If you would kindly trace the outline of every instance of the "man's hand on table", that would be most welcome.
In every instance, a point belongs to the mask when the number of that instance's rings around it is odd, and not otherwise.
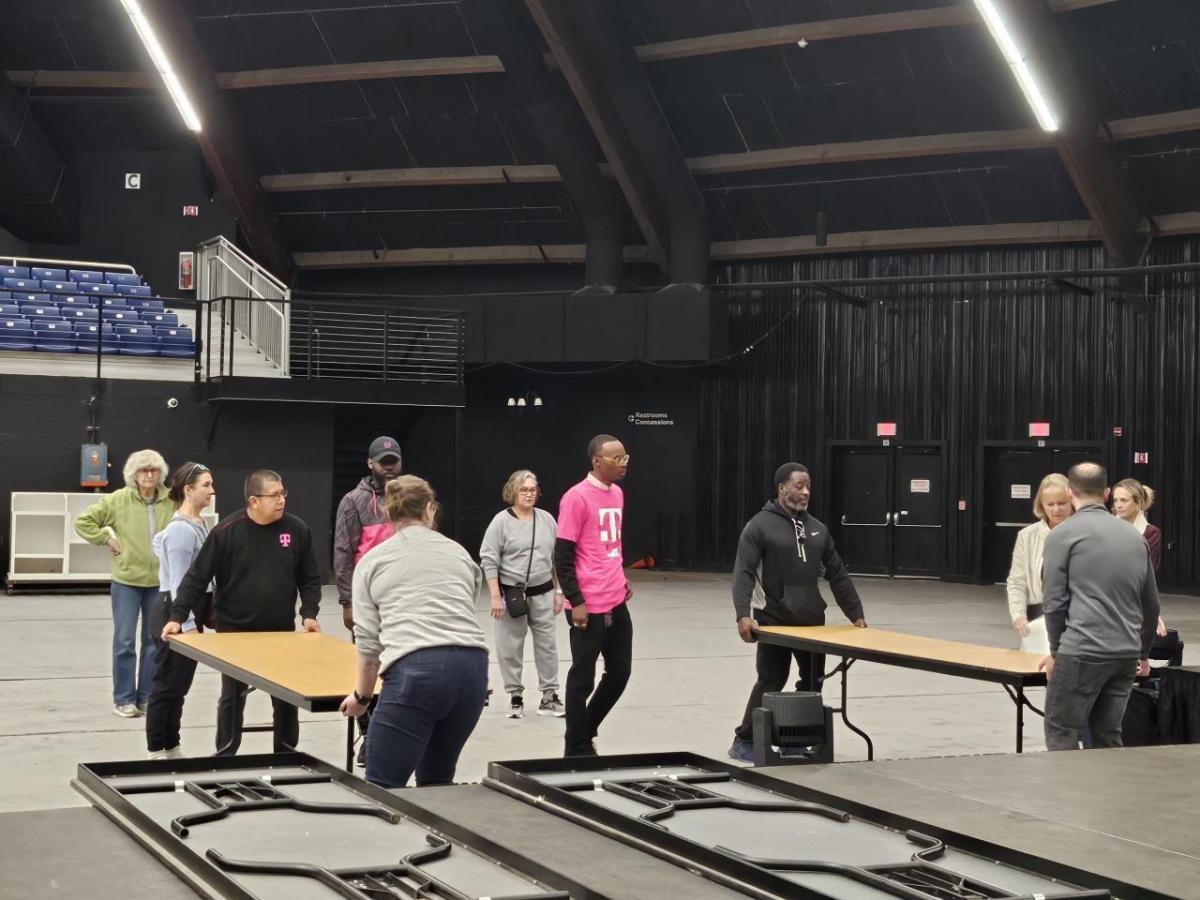
[[[1053,655],[1047,655],[1039,662],[1039,671],[1044,671],[1048,682],[1052,681],[1055,662]]]
[[[312,618],[306,618],[302,620],[302,625],[305,632],[314,633],[320,633],[321,629],[317,620]]]
[[[758,626],[752,617],[742,617],[737,620],[737,629],[739,636],[743,642],[749,643],[753,643],[757,641],[757,636]]]
[[[172,621],[168,621],[164,626],[159,637],[163,642],[167,641],[170,635],[178,634],[182,631],[180,623]]]
[[[852,625],[857,628],[867,628],[867,624],[864,618],[859,618],[852,621]]]

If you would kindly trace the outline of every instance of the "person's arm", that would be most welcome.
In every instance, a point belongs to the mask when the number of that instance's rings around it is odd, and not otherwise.
[[[499,581],[499,567],[502,551],[503,538],[501,516],[495,516],[489,524],[483,537],[479,553],[480,564],[488,589],[491,615],[497,619],[502,619],[505,608]]]
[[[351,499],[351,494],[347,494],[340,501],[336,516],[333,549],[333,563],[339,603],[343,607],[351,605],[352,578],[355,565],[355,555],[361,535],[362,525],[355,507]]]
[[[302,531],[302,546],[297,556],[296,582],[300,597],[300,615],[305,631],[319,632],[320,628],[317,619],[319,612],[321,589],[320,569],[315,554],[310,530],[305,526]]]
[[[739,620],[752,617],[752,599],[758,579],[758,570],[763,552],[761,531],[753,519],[744,526],[739,538],[733,570],[732,595],[735,617]]]
[[[352,691],[342,702],[339,709],[344,715],[356,717],[367,711],[367,703],[374,693],[379,672],[382,647],[380,640],[381,619],[378,607],[371,595],[365,569],[361,566],[355,568],[351,587],[355,645],[357,651],[356,682]]]
[[[583,533],[587,513],[585,503],[570,490],[560,503],[559,516],[557,521],[554,566],[558,576],[558,580],[566,599],[571,604],[571,625],[576,628],[586,628],[589,613],[578,582],[577,571],[578,542]]]
[[[586,606],[579,587],[575,569],[576,547],[575,542],[561,538],[557,538],[555,543],[554,566],[558,582],[564,594],[573,607]]]
[[[173,599],[176,595],[180,585],[198,551],[198,535],[189,527],[186,531],[168,526],[164,531],[161,544],[165,559],[168,583],[160,586],[160,590],[168,591]]]
[[[220,534],[215,528],[205,540],[199,552],[182,577],[174,595],[168,623],[163,633],[178,633],[179,627],[195,610],[200,609],[206,592],[215,575],[220,552]],[[177,627],[169,632],[172,623]]]
[[[1051,533],[1046,539],[1043,552],[1043,598],[1044,612],[1051,656],[1055,656],[1068,619],[1070,602],[1069,580],[1068,573],[1071,545],[1068,539],[1062,538],[1056,539],[1056,533]]]
[[[1145,537],[1154,574],[1159,571],[1161,563],[1162,545],[1162,532],[1157,528],[1152,526],[1146,530]]]
[[[76,519],[74,525],[76,533],[90,544],[101,546],[107,544],[114,555],[120,555],[120,544],[112,529],[113,517],[112,505],[114,494],[102,495],[100,500],[86,508]]]
[[[555,615],[561,613],[564,605],[565,594],[562,588],[554,561],[552,550],[551,557],[551,577],[555,590],[553,605]],[[554,517],[547,512],[545,518],[547,519],[551,534],[557,534],[557,523]]]
[[[835,600],[847,618],[857,627],[866,627],[865,617],[862,602],[850,575],[836,550],[832,537],[828,533],[822,562],[825,572],[825,576],[833,591]]]
[[[1028,635],[1027,607],[1029,595],[1028,579],[1026,574],[1028,550],[1027,532],[1023,528],[1018,534],[1014,545],[1009,574],[1006,583],[1008,609],[1013,626],[1023,636]]]

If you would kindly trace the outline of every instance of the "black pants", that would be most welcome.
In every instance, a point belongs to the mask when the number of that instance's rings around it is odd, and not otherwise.
[[[601,724],[623,693],[631,673],[633,627],[627,604],[623,603],[609,613],[611,624],[605,624],[606,614],[589,614],[587,629],[569,628],[572,663],[566,679],[565,696],[566,720],[565,751],[568,755],[587,751]],[[604,658],[604,672],[597,687],[595,683],[596,664],[599,657]],[[570,610],[564,612],[570,626]]]
[[[757,680],[751,692],[741,724],[735,729],[735,737],[739,740],[752,740],[752,711],[761,706],[764,693],[781,691],[787,682],[792,658],[796,660],[801,678],[797,683],[797,690],[820,692],[825,662],[825,654],[793,649],[759,642],[757,646],[756,668]]]
[[[150,753],[172,749],[179,745],[182,713],[186,695],[191,686],[197,666],[196,661],[171,650],[168,644],[160,639],[161,630],[169,615],[170,595],[162,592],[157,600],[151,627],[155,648],[155,676],[146,711],[146,726],[147,748]]]
[[[241,743],[245,702],[249,690],[248,686],[226,675],[221,675],[221,693],[219,697],[215,756],[235,755]],[[273,717],[274,752],[279,753],[294,750],[298,744],[299,734],[298,709],[287,702],[272,697]]]

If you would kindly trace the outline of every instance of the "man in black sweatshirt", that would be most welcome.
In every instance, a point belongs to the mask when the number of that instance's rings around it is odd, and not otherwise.
[[[176,592],[169,623],[163,628],[163,638],[178,632],[191,611],[201,606],[207,586],[216,578],[214,605],[217,632],[294,631],[297,591],[300,596],[300,614],[305,632],[319,632],[318,615],[321,587],[320,575],[308,526],[299,518],[284,512],[287,494],[279,474],[268,469],[253,472],[245,481],[246,508],[221,521],[211,532]],[[234,755],[240,744],[247,685],[223,674],[218,711],[216,755]],[[294,750],[299,740],[298,710],[284,701],[273,698],[274,752]]]
[[[740,537],[733,574],[733,597],[739,635],[744,642],[755,643],[758,625],[808,626],[825,624],[825,602],[819,591],[818,578],[823,573],[830,584],[837,604],[856,627],[866,627],[862,603],[825,525],[807,512],[812,480],[806,466],[786,462],[775,471],[776,496],[747,523]],[[780,691],[787,681],[792,655],[796,658],[801,677],[798,689],[820,692],[825,655],[759,643],[757,649],[757,680],[751,692],[741,724],[736,729],[729,755],[736,760],[753,762],[752,711],[761,706],[763,693]]]

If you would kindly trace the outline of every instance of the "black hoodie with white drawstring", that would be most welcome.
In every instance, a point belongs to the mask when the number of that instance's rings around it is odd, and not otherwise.
[[[851,622],[864,617],[863,607],[855,587],[836,549],[826,526],[805,510],[792,517],[775,501],[769,501],[746,525],[740,537],[733,573],[733,598],[737,618],[752,616],[761,625],[824,625],[826,603],[819,590],[818,580],[823,574],[831,586],[836,602]]]

